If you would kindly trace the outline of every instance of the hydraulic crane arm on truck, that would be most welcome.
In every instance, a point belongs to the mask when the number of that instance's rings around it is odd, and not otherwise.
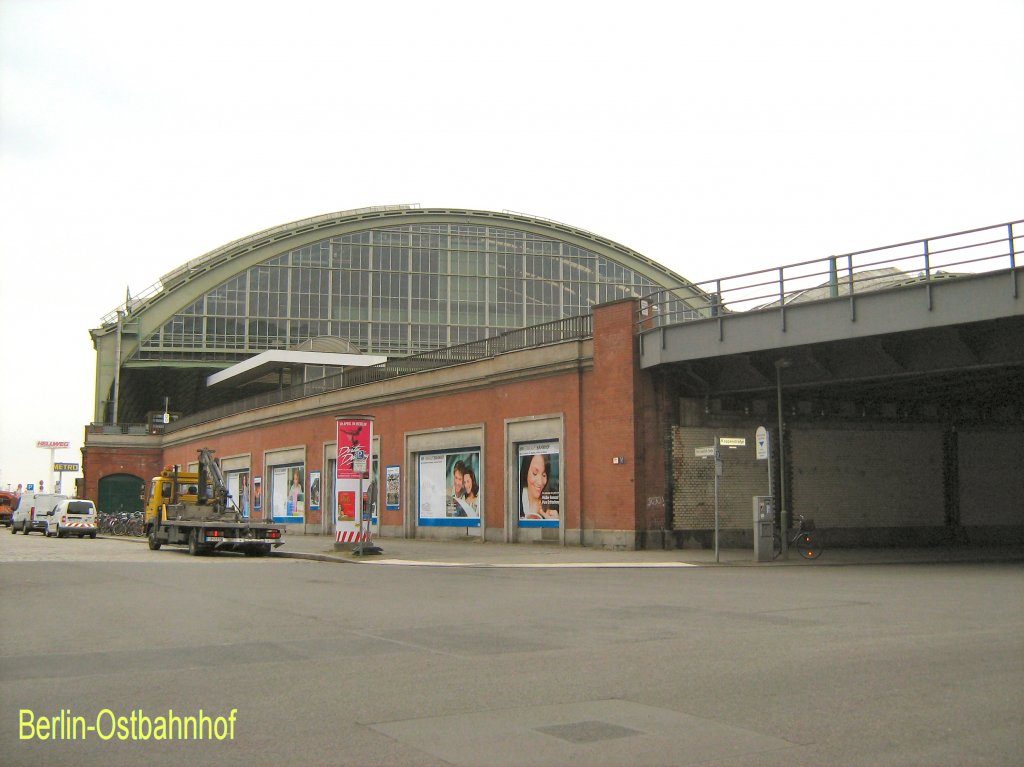
[[[249,521],[234,505],[229,504],[230,497],[222,470],[213,458],[213,450],[204,448],[199,450],[199,472],[181,472],[177,466],[165,468],[158,477],[153,477],[146,509],[146,529],[150,549],[157,550],[163,545],[185,545],[193,555],[216,550],[240,551],[252,556],[266,555],[274,548],[283,544],[283,531],[273,524]]]

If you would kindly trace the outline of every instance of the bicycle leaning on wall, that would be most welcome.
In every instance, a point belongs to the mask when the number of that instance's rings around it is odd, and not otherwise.
[[[797,549],[802,557],[809,559],[816,559],[822,553],[823,549],[819,534],[815,531],[813,520],[806,520],[803,515],[795,515],[797,522],[795,527],[788,535],[789,547]],[[782,535],[788,534],[784,532],[777,532],[773,538],[774,558],[778,558],[781,553]]]

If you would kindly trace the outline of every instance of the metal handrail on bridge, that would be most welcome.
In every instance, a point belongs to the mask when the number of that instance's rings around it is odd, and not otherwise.
[[[636,324],[638,333],[688,322],[715,319],[720,323],[731,314],[758,311],[773,311],[779,314],[784,330],[786,308],[795,304],[844,298],[850,302],[851,317],[855,319],[855,295],[911,285],[925,284],[928,304],[931,309],[931,286],[935,281],[953,279],[1010,269],[1012,296],[1017,297],[1016,258],[1024,233],[1015,234],[1014,227],[1024,223],[1023,219],[1002,224],[797,263],[691,284],[710,295],[710,302],[701,308],[680,300],[679,290],[663,289],[642,297]]]

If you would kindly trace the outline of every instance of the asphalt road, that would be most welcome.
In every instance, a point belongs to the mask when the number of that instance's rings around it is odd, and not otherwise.
[[[58,540],[0,534],[0,763],[7,765],[587,765],[1020,765],[1024,760],[1024,568],[1019,564],[880,565],[821,568],[529,569],[369,566],[226,555],[197,558],[120,541]],[[204,739],[156,740],[160,720],[170,729],[176,717],[201,717],[209,718]],[[56,738],[40,739],[40,717],[56,720]],[[149,740],[138,711],[150,721]]]

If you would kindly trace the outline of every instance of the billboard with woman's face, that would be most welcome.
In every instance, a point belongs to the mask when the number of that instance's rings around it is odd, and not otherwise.
[[[521,443],[518,448],[519,482],[520,494],[519,527],[558,527],[560,523],[560,479],[559,442]]]

